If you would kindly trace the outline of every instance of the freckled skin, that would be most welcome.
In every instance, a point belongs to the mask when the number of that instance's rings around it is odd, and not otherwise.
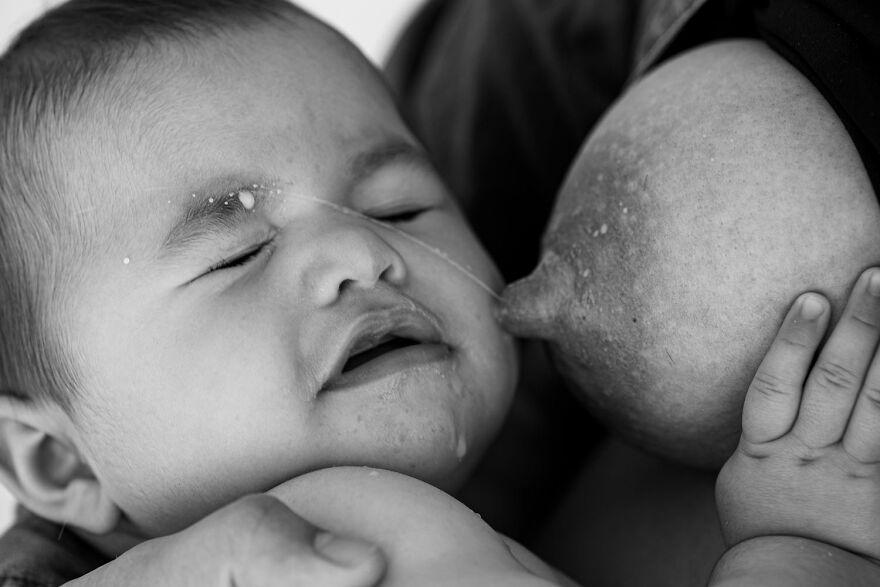
[[[514,333],[548,340],[556,363],[587,404],[617,432],[643,449],[693,465],[719,467],[738,439],[741,400],[789,301],[800,291],[818,289],[840,305],[852,276],[880,259],[880,208],[854,147],[831,108],[805,78],[759,41],[731,41],[700,48],[669,62],[630,89],[599,124],[576,161],[561,192],[544,243],[543,262],[531,276],[507,289],[505,319]]]

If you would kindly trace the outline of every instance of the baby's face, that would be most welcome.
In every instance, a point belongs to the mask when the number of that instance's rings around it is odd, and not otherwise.
[[[515,385],[516,361],[514,344],[494,323],[492,290],[500,289],[499,276],[399,116],[378,76],[350,46],[315,22],[291,30],[265,28],[164,55],[148,68],[138,68],[138,90],[120,91],[106,112],[96,114],[74,157],[89,186],[77,203],[101,236],[70,299],[70,335],[83,368],[83,397],[74,419],[81,448],[115,501],[147,533],[171,532],[241,494],[266,489],[306,471],[338,464],[364,464],[394,469],[447,488],[460,479],[500,425]]]

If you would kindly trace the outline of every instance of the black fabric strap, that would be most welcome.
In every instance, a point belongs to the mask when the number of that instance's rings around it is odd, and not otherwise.
[[[768,0],[755,3],[755,23],[759,33],[767,43],[807,76],[833,107],[850,134],[860,154],[876,193],[880,199],[880,0]]]

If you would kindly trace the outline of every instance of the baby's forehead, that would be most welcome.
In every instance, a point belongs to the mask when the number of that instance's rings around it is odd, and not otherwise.
[[[211,197],[229,202],[229,209],[238,207],[242,200],[234,196],[241,190],[250,191],[257,205],[282,189],[290,193],[290,182],[312,176],[315,169],[334,176],[343,169],[334,163],[351,157],[351,152],[363,149],[369,134],[395,134],[415,145],[377,72],[341,36],[317,23],[298,27],[292,34],[289,26],[268,25],[185,43],[169,42],[137,51],[92,91],[81,116],[72,121],[64,139],[70,164],[65,166],[73,180],[71,199],[77,223],[84,225],[96,246],[112,252],[111,259],[140,256],[148,252],[136,247],[148,231],[155,246],[174,223],[186,198],[205,202]]]

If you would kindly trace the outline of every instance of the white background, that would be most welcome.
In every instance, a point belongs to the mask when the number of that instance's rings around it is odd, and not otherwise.
[[[380,64],[390,48],[396,33],[405,23],[422,0],[298,0],[297,3],[333,25],[354,41],[368,57]],[[59,3],[58,0],[0,0],[0,50],[4,50],[15,33],[48,7]],[[11,519],[14,501],[7,491],[0,485],[0,531],[8,525]]]

